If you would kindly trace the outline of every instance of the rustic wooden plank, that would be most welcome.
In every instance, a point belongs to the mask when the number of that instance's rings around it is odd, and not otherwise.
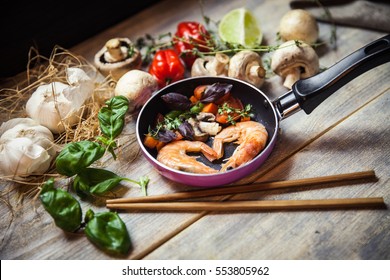
[[[340,121],[347,117],[370,100],[382,95],[388,87],[388,78],[389,66],[384,65],[363,75],[361,80],[357,80],[344,87],[334,98],[333,96],[308,117],[301,112],[281,122],[281,134],[274,152],[261,169],[246,181],[251,181],[264,174],[263,178],[298,178],[308,175],[314,175],[312,168],[293,169],[290,157],[294,158],[298,156],[307,154],[307,150],[296,154],[327,131],[338,125]],[[8,208],[3,202],[0,207],[0,213],[5,219],[0,225],[0,235],[4,237],[0,244],[1,259],[102,259],[111,258],[95,248],[81,236],[66,235],[54,225],[51,219],[39,204],[26,200],[24,207],[16,212],[12,224],[8,228],[8,221],[12,218]],[[128,258],[141,258],[157,248],[162,247],[148,257],[171,258],[173,253],[164,249],[175,247],[175,243],[169,242],[165,245],[161,246],[188,227],[197,227],[204,237],[210,230],[210,225],[202,227],[205,213],[198,214],[182,213],[136,213],[121,215],[129,229],[134,247]],[[72,50],[92,61],[95,53],[108,38],[119,36],[127,36],[133,39],[146,33],[157,34],[175,30],[177,22],[184,20],[202,20],[198,8],[198,1],[179,1],[173,0],[164,2],[140,13],[77,46]],[[136,114],[130,117],[123,138],[124,145],[121,149],[119,160],[115,162],[108,156],[101,163],[109,169],[116,171],[121,175],[136,179],[142,174],[152,178],[148,193],[153,194],[168,193],[187,189],[187,187],[172,183],[161,177],[139,153],[139,149],[134,139]],[[205,13],[214,19],[218,19],[230,9],[246,5],[260,17],[266,43],[273,43],[278,19],[289,9],[286,1],[224,1],[223,5],[218,1],[207,1]],[[329,66],[355,49],[383,35],[381,33],[351,28],[338,28],[339,47],[337,51],[325,50],[321,57],[321,65]],[[281,86],[277,77],[272,77],[262,89],[273,99],[286,90]],[[227,225],[226,228],[218,227],[220,231],[215,233],[216,244],[207,244],[216,249],[224,240],[221,236],[227,237],[232,227]],[[142,194],[138,188],[125,184],[119,194],[129,196],[138,196]],[[84,212],[91,207],[97,211],[105,211],[103,204],[82,203]],[[188,244],[180,250],[188,252],[187,257],[196,257],[198,253],[192,252],[194,248]],[[243,257],[242,252],[236,248],[235,252],[225,253],[228,258]],[[329,26],[322,24],[320,28],[324,39],[328,37]],[[272,235],[272,226],[274,222],[273,217],[269,218],[269,228],[263,228]],[[288,159],[283,165],[287,176],[278,168],[273,167]],[[237,215],[225,215],[224,220],[236,221]],[[303,253],[309,244],[301,240]],[[250,244],[255,240],[247,236],[246,243]],[[11,203],[15,206],[15,201],[11,198]],[[184,246],[179,241],[176,246]],[[208,254],[199,258],[209,258]],[[316,225],[318,219],[311,222]],[[287,213],[285,219],[292,215]],[[193,241],[197,243],[204,240]]]
[[[389,235],[390,221],[389,217],[390,209],[385,210],[349,211],[309,211],[274,213],[221,214],[213,213],[205,216],[196,223],[147,256],[146,259],[223,259],[227,258],[250,259],[389,259],[390,233]],[[344,186],[328,189],[319,189],[288,192],[276,192],[235,196],[234,199],[309,199],[383,196],[388,205],[390,200],[389,184],[390,148],[390,127],[384,121],[389,117],[390,95],[389,89],[370,104],[355,113],[298,153],[263,177],[264,180],[297,178],[324,175],[330,172],[339,173],[349,172],[369,168],[374,168],[379,179],[377,183],[368,183],[352,187]]]

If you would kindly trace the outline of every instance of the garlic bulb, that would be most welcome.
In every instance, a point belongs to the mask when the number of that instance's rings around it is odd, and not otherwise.
[[[28,118],[16,118],[2,124],[0,128],[0,176],[7,176],[19,178],[25,177],[34,174],[42,174],[47,171],[56,153],[55,147],[53,141],[53,136],[49,129],[40,125],[33,120]]]
[[[8,121],[2,124],[0,128],[0,145],[16,138],[29,138],[36,144],[46,149],[51,157],[55,156],[56,151],[55,146],[53,142],[54,140],[53,135],[49,129],[39,124],[33,120],[29,118],[16,118]]]
[[[65,131],[65,126],[72,126],[79,122],[82,112],[82,107],[87,99],[93,94],[94,88],[94,83],[82,69],[76,68],[67,68],[67,79],[69,84],[65,84],[60,82],[52,82],[52,83],[39,86],[27,102],[26,107],[26,111],[28,116],[42,125],[48,128],[54,133],[60,133]]]

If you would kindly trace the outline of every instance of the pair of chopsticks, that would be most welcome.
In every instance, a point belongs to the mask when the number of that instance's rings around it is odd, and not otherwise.
[[[361,180],[377,180],[374,170],[365,171],[312,178],[301,179],[285,181],[265,182],[201,190],[175,193],[162,195],[126,198],[110,199],[106,201],[106,207],[110,209],[156,211],[253,211],[284,210],[323,209],[350,208],[384,208],[386,205],[382,197],[361,198],[327,199],[307,200],[283,200],[249,201],[221,201],[177,202],[177,200],[186,200],[195,198],[237,194],[252,192],[309,187],[316,185],[327,184],[346,183]]]

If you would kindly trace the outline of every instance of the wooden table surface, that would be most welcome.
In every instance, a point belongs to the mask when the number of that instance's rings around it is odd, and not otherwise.
[[[390,211],[386,209],[365,209],[361,210],[304,211],[219,213],[209,212],[151,212],[119,213],[129,231],[133,247],[128,259],[390,259]],[[390,124],[390,97],[389,82],[390,64],[388,63],[367,72],[343,87],[308,115],[302,111],[282,121],[277,143],[269,159],[252,175],[241,182],[297,179],[361,171],[374,169],[378,178],[377,182],[362,182],[315,189],[284,192],[256,193],[235,195],[232,199],[307,199],[365,197],[384,197],[386,204],[390,204]],[[39,202],[25,197],[22,206],[15,207],[18,197],[24,188],[8,193],[11,186],[1,181],[0,222],[0,259],[109,259],[113,258],[94,247],[83,235],[66,234],[58,228]],[[74,47],[71,51],[84,57],[92,63],[94,55],[108,39],[115,37],[127,37],[133,40],[148,33],[156,35],[175,30],[178,22],[188,20],[203,21],[198,1],[165,0]],[[149,176],[151,180],[148,189],[149,195],[172,193],[191,188],[168,181],[158,174],[141,154],[135,138],[135,126],[136,116],[130,116],[125,131],[119,159],[115,162],[108,156],[104,163],[108,168],[130,178],[138,178],[140,174]],[[274,45],[279,20],[290,8],[287,0],[267,1],[229,1],[205,0],[204,8],[206,15],[217,21],[231,9],[244,6],[251,10],[259,20],[264,34],[264,44]],[[337,26],[337,49],[320,48],[320,65],[325,69],[355,50],[386,34],[380,32],[358,28]],[[277,76],[269,77],[262,89],[272,100],[286,91]],[[331,25],[320,22],[320,40],[329,41]],[[82,202],[84,213],[89,207],[98,211],[106,210],[105,206]],[[129,187],[124,196],[138,196],[143,195],[137,187]],[[11,212],[8,202],[14,207]]]

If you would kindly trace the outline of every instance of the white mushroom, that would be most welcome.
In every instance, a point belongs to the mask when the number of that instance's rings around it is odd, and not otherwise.
[[[200,121],[210,122],[214,122],[216,118],[214,114],[212,113],[204,112],[200,112],[196,117],[197,120]]]
[[[283,85],[290,89],[295,82],[302,78],[307,78],[313,76],[319,72],[319,60],[317,55],[314,49],[309,45],[303,42],[297,41],[292,40],[284,43],[275,51],[272,57],[271,67],[274,72],[278,75],[285,79]]]
[[[309,44],[312,44],[316,42],[318,38],[319,28],[316,19],[308,12],[304,10],[300,9],[294,9],[287,12],[282,18],[280,22],[279,28],[279,32],[280,36],[284,41],[295,40],[300,40],[305,42]]]
[[[193,118],[189,118],[187,121],[192,127],[194,132],[193,139],[193,140],[197,141],[206,142],[209,137],[209,134],[201,130],[199,126],[199,121]]]
[[[215,76],[226,76],[228,71],[229,58],[226,54],[218,53],[214,56],[208,56],[197,58],[192,66],[191,71],[191,75],[192,77],[201,76],[208,76],[206,75]]]
[[[126,97],[129,101],[129,110],[130,112],[134,111],[137,107],[142,107],[145,103],[152,95],[158,88],[158,84],[156,79],[152,75],[147,72],[140,70],[130,70],[119,79],[114,90],[116,96],[121,95]]]
[[[257,87],[261,87],[264,82],[266,72],[262,65],[261,56],[255,52],[246,50],[236,53],[230,60],[229,68],[228,72],[228,76],[249,82]]]
[[[130,70],[135,69],[141,69],[142,60],[140,52],[136,49],[131,41],[127,38],[113,38],[106,42],[105,46],[98,52],[96,54],[94,60],[95,64],[100,71],[105,75],[111,74],[114,80],[119,80],[124,74]]]
[[[210,122],[200,121],[198,125],[200,130],[210,135],[210,136],[214,136],[218,134],[221,130],[221,126],[216,122]]]

